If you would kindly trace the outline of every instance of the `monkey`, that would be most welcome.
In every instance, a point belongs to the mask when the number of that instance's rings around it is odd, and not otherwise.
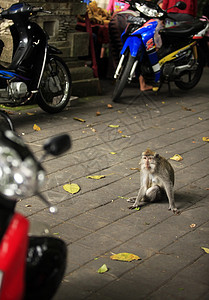
[[[129,208],[132,209],[136,208],[147,204],[148,202],[152,202],[162,197],[163,193],[166,193],[169,203],[169,210],[173,211],[175,214],[179,213],[175,205],[174,196],[174,170],[168,160],[156,153],[149,149],[142,153],[141,159],[139,164],[141,165],[140,176],[140,188],[137,197],[131,197],[126,201],[135,203]]]

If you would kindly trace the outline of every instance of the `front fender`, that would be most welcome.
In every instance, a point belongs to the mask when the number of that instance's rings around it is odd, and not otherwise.
[[[128,47],[131,54],[131,56],[136,57],[139,52],[142,48],[142,42],[140,38],[136,36],[131,36],[127,38],[125,42],[121,51],[121,55],[125,53],[125,52]]]

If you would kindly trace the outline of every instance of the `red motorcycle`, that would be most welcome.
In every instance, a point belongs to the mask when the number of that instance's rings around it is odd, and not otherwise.
[[[36,194],[48,205],[51,213],[56,213],[56,207],[51,205],[45,197],[38,192],[44,181],[45,176],[45,172],[40,162],[49,154],[56,156],[61,154],[70,148],[71,143],[68,135],[64,134],[48,139],[43,146],[44,154],[41,160],[37,161],[33,154],[20,137],[13,131],[12,123],[8,115],[4,112],[0,110],[0,114],[9,125],[10,130],[0,130],[0,300],[43,299],[51,299],[55,293],[63,277],[66,265],[67,250],[66,245],[63,240],[50,236],[29,236],[29,220],[19,213],[15,212],[15,208],[18,198]]]

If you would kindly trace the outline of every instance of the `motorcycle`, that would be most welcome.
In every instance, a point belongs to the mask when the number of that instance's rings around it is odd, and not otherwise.
[[[129,16],[127,21],[128,25],[123,33],[121,37],[123,44],[120,59],[115,72],[114,76],[116,83],[112,98],[113,102],[119,102],[119,99],[127,82],[130,83],[134,76],[142,75],[147,80],[152,81],[154,86],[153,91],[159,91],[163,83],[167,83],[170,91],[170,82],[174,81],[175,85],[179,88],[185,90],[189,90],[196,86],[200,79],[203,71],[204,61],[198,42],[202,38],[209,27],[209,23],[205,20],[201,20],[197,19],[193,22],[182,22],[181,24],[168,28],[164,28],[159,31],[162,41],[162,47],[157,51],[154,38],[157,25],[159,20],[164,21],[168,16],[167,12],[163,10],[156,4],[149,1],[141,1],[137,2],[130,0],[129,3],[132,9],[136,10],[140,13],[140,17]],[[174,6],[182,10],[186,8],[186,4],[180,1]]]
[[[71,141],[68,135],[64,134],[50,138],[43,144],[44,154],[41,160],[37,161],[33,154],[20,137],[15,132],[11,126],[11,121],[7,113],[1,110],[1,115],[10,128],[0,132],[0,300],[20,300],[24,299],[29,300],[46,299],[51,299],[55,293],[64,275],[66,265],[67,249],[65,242],[58,238],[45,234],[41,236],[33,235],[29,235],[29,220],[21,214],[16,212],[15,208],[18,198],[34,194],[37,194],[49,207],[50,213],[56,213],[57,208],[50,203],[39,191],[44,181],[45,176],[45,172],[40,162],[49,154],[56,156],[61,154],[70,148]]]
[[[7,69],[0,64],[0,103],[5,105],[14,106],[18,106],[24,104],[33,98],[43,110],[49,113],[57,113],[63,110],[70,101],[72,86],[71,74],[65,62],[57,55],[63,52],[48,44],[49,35],[37,24],[29,19],[41,12],[50,13],[49,11],[45,11],[40,7],[34,7],[24,2],[14,4],[7,9],[2,9],[0,15],[0,19],[12,20],[13,24],[9,27],[13,41],[13,51],[12,60]],[[4,46],[3,41],[0,41],[0,56]]]

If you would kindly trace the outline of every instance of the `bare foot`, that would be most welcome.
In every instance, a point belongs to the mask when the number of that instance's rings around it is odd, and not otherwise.
[[[142,75],[139,76],[140,90],[143,91],[152,90],[153,88],[153,87],[146,84],[144,79]]]

